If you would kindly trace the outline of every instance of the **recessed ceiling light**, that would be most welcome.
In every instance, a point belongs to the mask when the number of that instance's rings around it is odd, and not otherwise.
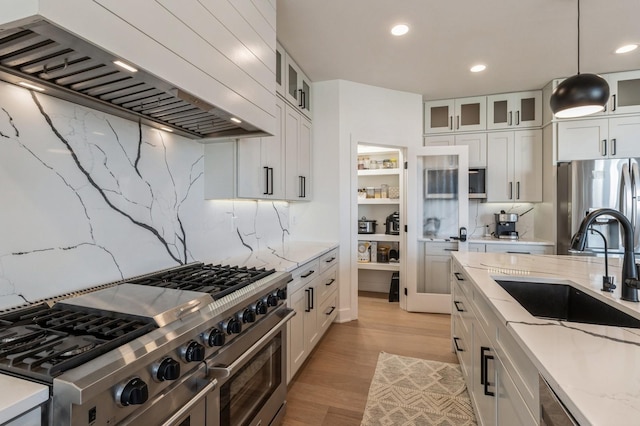
[[[230,119],[231,121],[236,123],[239,124],[243,122],[239,119],[235,117],[231,117]]]
[[[114,64],[128,71],[133,72],[137,72],[138,70],[132,66],[123,62],[119,60],[115,60],[117,61],[113,61]]]
[[[41,91],[41,92],[45,90],[44,88],[27,82],[22,82],[22,81],[18,83],[20,85],[27,88],[39,91]]]
[[[470,71],[475,73],[483,71],[486,69],[486,65],[480,64],[479,64],[472,66],[470,69]]]
[[[615,53],[619,54],[626,53],[630,52],[636,49],[639,46],[636,44],[630,44],[622,46],[615,51]]]
[[[395,36],[400,36],[405,34],[409,31],[409,27],[407,25],[403,24],[397,24],[399,25],[395,25],[391,30],[391,33]]]

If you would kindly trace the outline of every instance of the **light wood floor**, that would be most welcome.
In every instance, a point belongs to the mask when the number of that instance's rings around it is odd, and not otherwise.
[[[313,425],[341,426],[346,425],[360,425],[370,384],[375,370],[378,356],[381,351],[411,357],[457,363],[456,355],[450,351],[450,315],[411,313],[401,310],[397,303],[388,303],[386,294],[359,292],[359,320],[346,323],[332,325],[309,358],[289,385],[287,399],[287,411],[284,421],[284,426]]]

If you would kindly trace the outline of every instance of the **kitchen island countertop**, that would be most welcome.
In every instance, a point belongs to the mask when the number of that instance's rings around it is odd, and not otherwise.
[[[250,267],[273,269],[290,272],[305,263],[337,247],[339,243],[321,242],[311,242],[294,241],[286,243],[271,245],[265,249],[249,252],[245,255],[234,256],[222,259],[215,260],[214,263],[218,263]]]
[[[3,396],[0,400],[0,424],[3,424],[13,418],[29,411],[46,401],[49,397],[49,390],[47,386],[27,380],[17,378],[0,373],[0,388]]]
[[[640,318],[640,304],[620,300],[621,274],[621,259],[609,259],[610,275],[614,275],[618,287],[613,294],[600,292],[604,270],[603,258],[578,256],[529,255],[494,253],[453,252],[452,256],[457,263],[464,268],[476,287],[485,297],[500,320],[507,328],[565,405],[581,425],[609,425],[638,424],[640,417],[640,329],[565,322],[536,318],[527,311],[496,283],[494,279],[507,277],[511,280],[548,282],[572,285],[634,317]]]

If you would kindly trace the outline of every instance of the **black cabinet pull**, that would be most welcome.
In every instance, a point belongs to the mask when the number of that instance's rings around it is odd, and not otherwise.
[[[301,278],[306,278],[313,274],[315,271],[313,270],[311,270],[306,274],[301,275]]]
[[[449,125],[449,130],[453,130],[453,116],[450,116]]]
[[[457,304],[460,304],[461,306],[465,306],[459,301],[454,301],[454,305],[455,307],[458,312],[464,312],[466,311]]]
[[[335,260],[336,259],[335,257],[331,257],[331,258],[324,261],[327,263],[329,263]]]
[[[309,289],[305,289],[305,292],[307,296],[307,304],[305,308],[305,312],[310,312],[311,310],[310,294],[310,290]]]
[[[488,396],[495,396],[495,393],[488,390],[488,387],[493,385],[488,381],[488,359],[494,360],[494,356],[486,354],[484,353],[492,350],[488,347],[481,347],[481,383],[484,387],[484,394]]]
[[[457,272],[455,272],[454,275],[458,281],[464,281],[464,278],[461,273]]]
[[[334,311],[335,310],[335,306],[332,306],[330,310],[328,310],[330,311],[326,313],[327,316],[331,315]]]
[[[303,93],[304,93],[302,89],[298,89],[299,95],[299,105],[298,105],[301,109],[303,106]]]
[[[458,341],[462,339],[459,339],[461,338],[455,337],[452,339],[454,340],[454,344],[456,351],[461,352],[465,351],[463,350],[465,349],[460,348],[458,344]]]
[[[516,125],[519,125],[520,123],[520,111],[516,111]]]
[[[618,95],[614,94],[612,96],[613,103],[612,107],[612,111],[616,111],[617,107],[617,96]]]
[[[520,182],[519,180],[516,184],[516,199],[520,200]]]
[[[327,286],[328,286],[332,285],[335,281],[336,280],[332,278],[331,280],[324,284]]]
[[[263,168],[265,172],[265,192],[262,194],[267,195],[269,194],[269,167],[264,166]]]
[[[310,301],[310,309],[314,309],[314,288],[312,287],[310,287],[311,294]]]
[[[513,183],[511,182],[509,182],[509,199],[513,199]]]
[[[508,251],[505,253],[510,254],[531,254],[531,252],[525,251]]]

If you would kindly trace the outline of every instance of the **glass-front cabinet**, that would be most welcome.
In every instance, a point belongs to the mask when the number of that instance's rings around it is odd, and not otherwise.
[[[466,147],[458,146],[416,148],[409,152],[408,183],[411,192],[407,198],[407,220],[409,224],[407,247],[409,259],[407,289],[407,310],[421,312],[450,313],[451,306],[450,295],[451,291],[450,274],[450,252],[456,250],[466,251],[467,246],[468,214],[468,151]]]
[[[510,93],[487,96],[487,128],[491,130],[494,129],[517,128],[532,127],[539,127],[542,122],[542,91],[537,91]]]
[[[486,96],[473,97],[433,101],[428,101],[424,103],[424,134],[455,132],[460,131],[477,131],[486,129]]]
[[[610,87],[610,98],[608,108],[609,113],[636,113],[640,112],[640,71],[629,71],[616,73],[607,74],[606,77]]]

